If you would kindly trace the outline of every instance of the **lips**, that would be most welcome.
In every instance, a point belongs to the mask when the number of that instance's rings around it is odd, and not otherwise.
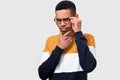
[[[61,28],[61,31],[64,32],[68,31],[68,29],[66,28]]]

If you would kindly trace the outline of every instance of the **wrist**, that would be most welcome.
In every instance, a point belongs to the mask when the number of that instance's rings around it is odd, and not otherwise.
[[[57,45],[60,49],[64,50],[64,48],[60,45],[59,44]]]
[[[74,30],[74,33],[77,33],[78,32],[82,30]]]

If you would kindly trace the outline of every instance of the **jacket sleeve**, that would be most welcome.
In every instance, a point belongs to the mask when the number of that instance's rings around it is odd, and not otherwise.
[[[89,47],[87,45],[87,41],[83,35],[81,31],[75,33],[75,37],[76,41],[75,39],[77,47],[79,55],[79,61],[82,68],[85,72],[89,72],[93,71],[96,66],[97,62],[95,58],[89,49]]]
[[[46,80],[46,79],[51,77],[56,67],[59,62],[62,51],[62,49],[57,46],[56,47],[52,52],[51,56],[39,66],[38,71],[39,76],[42,80]]]

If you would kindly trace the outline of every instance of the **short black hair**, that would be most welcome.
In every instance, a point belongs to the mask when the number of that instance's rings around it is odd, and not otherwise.
[[[68,0],[64,0],[60,2],[56,5],[55,10],[55,11],[65,9],[71,9],[73,15],[77,14],[76,13],[76,7],[74,3]]]

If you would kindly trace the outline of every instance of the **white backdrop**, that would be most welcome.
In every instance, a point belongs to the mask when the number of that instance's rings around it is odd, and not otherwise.
[[[39,65],[42,50],[43,50],[45,43],[46,40],[48,36],[55,34],[59,32],[56,25],[53,20],[55,15],[54,12],[55,5],[61,0],[0,0],[0,80],[40,80],[38,76],[37,70]],[[82,31],[85,32],[93,34],[95,36],[96,44],[97,60],[98,64],[95,70],[91,73],[89,73],[88,80],[119,80],[120,78],[118,74],[120,70],[119,67],[120,67],[119,62],[119,52],[120,54],[119,47],[120,43],[119,41],[120,39],[118,34],[120,34],[119,30],[120,24],[119,20],[120,22],[119,0],[74,0],[75,3],[77,7],[77,11],[81,18],[83,22]]]

